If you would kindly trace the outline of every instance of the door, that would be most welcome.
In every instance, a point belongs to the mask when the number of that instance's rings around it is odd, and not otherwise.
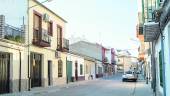
[[[0,94],[4,93],[8,93],[9,91],[9,73],[10,69],[9,71],[10,67],[9,68],[10,64],[10,54],[6,53],[0,53]]]
[[[67,61],[67,83],[72,81],[72,61]]]
[[[76,61],[75,66],[75,78],[77,82],[78,80],[78,63]]]
[[[52,71],[52,61],[49,60],[48,63],[48,83],[49,87],[51,84],[51,80],[52,74],[51,75]]]
[[[32,53],[31,54],[31,87],[40,87],[41,85],[41,70],[42,56],[40,54]]]

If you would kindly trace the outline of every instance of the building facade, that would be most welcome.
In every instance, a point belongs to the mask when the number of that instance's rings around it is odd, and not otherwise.
[[[90,67],[85,69],[90,69],[85,73],[87,73],[86,76],[86,77],[90,77],[88,76],[87,75],[92,75],[93,73],[94,77],[93,75],[93,79],[97,77],[98,79],[98,77],[102,77],[103,75],[103,70],[104,70],[102,62],[102,53],[101,46],[98,44],[88,42],[84,41],[81,41],[74,43],[70,45],[70,51],[77,53],[85,57],[88,57],[86,58],[85,59],[85,63],[86,61],[85,65],[88,65],[85,67]],[[88,63],[90,64],[87,64]],[[92,71],[89,71],[90,70]]]
[[[27,56],[25,40],[26,39],[25,37],[26,33],[25,26],[27,23],[25,19],[23,19],[27,17],[27,6],[25,6],[27,3],[27,1],[22,0],[24,1],[13,0],[13,2],[5,1],[4,2],[0,4],[0,86],[0,94],[5,93],[13,92],[24,91],[28,89],[28,85],[27,66]],[[14,15],[13,9],[18,10]],[[21,6],[17,5],[19,4],[23,4]]]
[[[17,0],[13,0],[13,2],[6,1],[2,4],[0,11],[1,16],[0,17],[0,62],[0,66],[1,64],[0,70],[3,74],[4,78],[0,78],[6,81],[1,80],[0,84],[4,85],[0,87],[0,93],[16,92],[19,91],[29,90],[34,87],[40,87],[53,86],[66,83],[66,59],[69,46],[69,41],[64,38],[65,34],[65,27],[66,21],[55,13],[46,7],[36,0],[30,0],[21,2]],[[16,7],[18,11],[14,15],[13,10]]]
[[[68,53],[67,58],[67,82],[69,82],[80,81],[85,80],[85,64],[84,57],[81,56],[77,54],[73,53]]]
[[[152,19],[146,20],[143,23],[144,37],[144,41],[146,42],[150,42],[150,49],[151,53],[149,57],[146,59],[151,58],[151,81],[153,82],[151,82],[153,90],[154,91],[156,96],[169,96],[170,94],[167,90],[168,90],[169,86],[166,85],[169,83],[170,77],[168,76],[169,72],[168,70],[169,64],[169,56],[168,54],[169,50],[167,50],[169,45],[169,40],[168,30],[169,32],[168,25],[169,27],[168,22],[169,22],[167,18],[168,14],[169,4],[170,4],[169,0],[154,0],[152,1],[156,3],[149,3],[150,6],[148,6],[144,5],[144,2],[147,2],[143,0],[143,10],[145,7],[149,10],[145,11],[148,13],[143,14],[144,16],[142,17],[147,19],[145,15],[149,16]],[[148,15],[151,14],[153,15]],[[145,12],[144,10],[143,12]]]

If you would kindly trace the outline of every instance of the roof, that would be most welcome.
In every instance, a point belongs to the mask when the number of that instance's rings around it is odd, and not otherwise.
[[[48,8],[44,5],[39,2],[40,1],[34,0],[33,1],[35,2],[49,11],[55,15],[59,18],[66,23],[68,22],[53,11]]]
[[[71,48],[69,48],[71,52],[73,52],[87,56],[94,58],[97,60],[101,61],[102,59],[102,51],[101,46],[98,46],[97,44],[84,41],[80,41],[75,43],[74,43],[69,46]]]

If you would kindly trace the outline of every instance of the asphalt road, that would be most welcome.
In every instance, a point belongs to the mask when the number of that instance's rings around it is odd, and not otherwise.
[[[138,82],[122,82],[121,78],[121,74],[117,74],[112,77],[108,78],[104,78],[96,80],[90,81],[83,81],[76,83],[72,83],[72,84],[61,87],[51,87],[43,89],[31,89],[34,90],[30,92],[26,92],[11,94],[6,95],[8,96],[153,96],[149,85],[146,84],[144,80],[138,80]]]

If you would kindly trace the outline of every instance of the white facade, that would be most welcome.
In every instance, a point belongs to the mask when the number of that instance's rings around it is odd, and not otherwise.
[[[170,30],[170,21],[166,26],[163,32],[164,37],[165,35],[164,44],[164,54],[165,70],[165,76],[166,88],[166,92],[167,96],[170,96],[170,91],[167,90],[170,89],[170,86],[167,85],[170,85],[170,75],[169,77],[170,73],[170,69],[169,71],[170,65],[170,32],[169,34]],[[156,51],[155,55],[156,65],[156,74],[157,72],[156,77],[156,82],[157,86],[156,87],[159,92],[159,93],[163,94],[163,87],[160,86],[160,76],[159,67],[160,69],[159,64],[159,53],[161,50],[161,36],[159,36],[159,38],[156,42],[155,51]]]
[[[68,53],[67,56],[67,61],[71,61],[72,63],[72,76],[75,77],[75,65],[77,62],[78,67],[77,65],[78,73],[78,80],[79,78],[83,79],[84,78],[85,80],[85,70],[84,57],[77,55]],[[82,64],[83,68],[81,69],[83,69],[81,74],[81,70],[80,67]]]

